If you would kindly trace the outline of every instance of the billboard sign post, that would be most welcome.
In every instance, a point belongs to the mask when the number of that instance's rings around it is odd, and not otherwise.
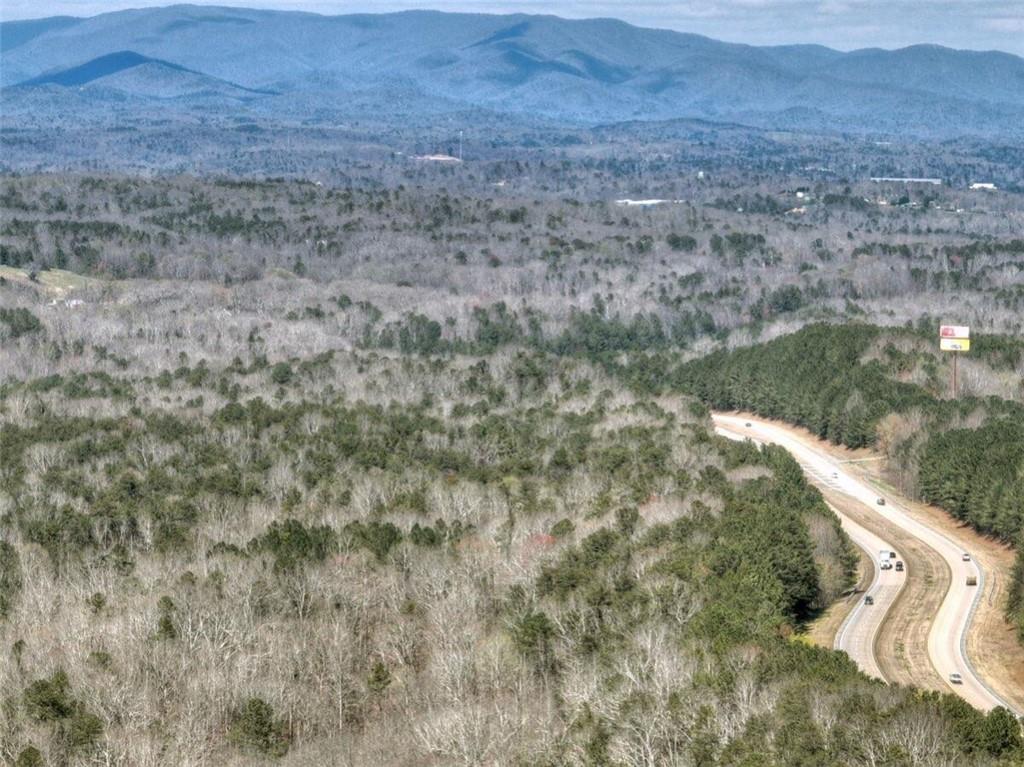
[[[955,400],[957,396],[957,363],[958,353],[969,351],[970,347],[970,330],[969,326],[941,325],[939,330],[940,350],[953,352],[952,383],[952,395]]]

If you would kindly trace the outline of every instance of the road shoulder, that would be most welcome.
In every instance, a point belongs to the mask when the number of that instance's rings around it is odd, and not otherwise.
[[[1017,640],[1011,625],[1002,617],[1014,556],[1011,548],[998,541],[980,534],[955,519],[942,509],[905,498],[887,483],[884,476],[884,461],[880,453],[867,449],[851,450],[820,439],[805,429],[783,422],[739,411],[735,416],[756,418],[783,430],[793,438],[844,463],[844,469],[863,481],[869,482],[900,498],[900,502],[917,521],[935,529],[971,553],[985,572],[984,591],[967,634],[967,652],[976,670],[993,690],[1019,711],[1024,710],[1024,647]],[[895,621],[888,619],[882,633],[895,631]],[[945,589],[932,589],[940,602]],[[911,600],[909,590],[905,589],[900,600]],[[926,638],[930,620],[923,629]],[[898,672],[893,681],[900,681]],[[879,641],[895,642],[899,639],[886,640]]]
[[[874,567],[872,562],[860,548],[856,547],[858,555],[857,583],[852,590],[837,600],[816,619],[808,623],[802,635],[810,644],[829,649],[833,649],[836,637],[846,618],[857,605],[873,579]]]

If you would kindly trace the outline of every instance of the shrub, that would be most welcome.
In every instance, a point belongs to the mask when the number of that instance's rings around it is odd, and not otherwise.
[[[45,763],[39,750],[35,747],[30,745],[22,749],[14,763],[14,767],[44,767]]]
[[[178,631],[174,621],[174,614],[176,610],[176,606],[171,598],[165,595],[160,598],[157,605],[160,615],[158,619],[157,630],[157,639],[172,640],[178,638]]]
[[[293,370],[290,364],[286,362],[282,362],[274,365],[271,371],[270,376],[273,383],[280,385],[286,385],[293,379]]]
[[[36,721],[56,723],[60,739],[72,749],[88,746],[94,743],[102,736],[104,727],[101,718],[87,711],[82,703],[72,698],[69,679],[63,670],[58,670],[48,679],[40,679],[33,682],[26,688],[23,697],[26,710],[29,716]]]
[[[409,538],[415,545],[422,546],[437,546],[441,544],[443,540],[443,536],[433,527],[429,525],[421,526],[415,522],[409,533]]]
[[[555,632],[554,625],[545,613],[540,610],[530,610],[512,622],[510,629],[513,641],[517,649],[524,655],[534,660],[544,667],[550,664],[552,651],[551,645]]]
[[[113,664],[113,659],[109,652],[100,650],[90,652],[87,661],[89,664],[103,670],[109,669]]]
[[[289,750],[289,740],[285,723],[281,720],[275,719],[272,706],[260,698],[254,697],[249,699],[239,711],[234,715],[228,738],[239,748],[258,752],[270,756],[281,757]]]
[[[537,580],[538,592],[542,595],[553,595],[562,600],[577,592],[584,592],[593,588],[603,579],[603,572],[606,568],[625,554],[619,547],[621,539],[617,533],[607,529],[601,529],[588,536],[577,546],[566,550],[555,564],[544,566]]]
[[[269,553],[274,557],[274,568],[276,572],[290,571],[306,561],[322,562],[331,550],[335,548],[337,536],[334,530],[327,526],[306,526],[299,520],[289,519],[279,522],[273,522],[262,536],[253,539],[249,544],[250,551],[261,551]]]
[[[0,620],[4,619],[9,613],[13,607],[13,603],[22,587],[22,577],[19,558],[17,552],[12,545],[4,541],[0,541]]]
[[[344,532],[351,536],[353,545],[365,548],[373,553],[379,561],[383,561],[393,546],[397,545],[402,540],[402,533],[393,523],[382,523],[375,521],[364,523],[356,521],[345,525]]]
[[[390,685],[392,681],[392,677],[388,668],[383,662],[378,660],[374,664],[367,682],[367,687],[370,692],[375,695],[382,695]]]
[[[27,687],[24,693],[24,701],[29,717],[42,722],[55,721],[69,717],[74,711],[74,702],[70,695],[70,683],[66,673],[62,670],[58,670],[48,679],[40,679],[33,682]]]
[[[670,248],[675,251],[691,251],[695,249],[698,243],[696,239],[688,235],[682,235],[671,233],[666,237],[666,241]]]
[[[550,530],[550,535],[556,538],[563,538],[573,533],[575,529],[575,526],[571,519],[565,518],[555,523]]]
[[[68,742],[72,748],[84,747],[94,743],[103,735],[103,722],[99,717],[84,710],[77,710],[72,716],[66,729]]]
[[[100,613],[106,605],[106,598],[104,594],[100,592],[96,592],[86,599],[86,603],[93,613],[96,614]]]
[[[1012,713],[1003,707],[997,707],[987,714],[982,732],[982,745],[987,752],[994,756],[1002,756],[1008,754],[1015,754],[1019,756],[1024,748],[1024,741],[1022,741],[1020,725]]]
[[[0,308],[0,327],[6,326],[8,335],[12,338],[16,338],[43,330],[43,325],[35,315],[23,308],[10,309]]]
[[[631,536],[635,530],[640,518],[638,510],[631,507],[622,507],[616,510],[616,525],[618,530],[626,537]]]

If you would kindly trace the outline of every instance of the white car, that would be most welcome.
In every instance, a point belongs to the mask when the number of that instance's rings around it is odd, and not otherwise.
[[[971,560],[971,557],[969,553],[965,552],[962,555],[962,561],[966,562]]]
[[[962,684],[963,680],[961,674],[957,672],[950,673],[949,679],[952,684]]]

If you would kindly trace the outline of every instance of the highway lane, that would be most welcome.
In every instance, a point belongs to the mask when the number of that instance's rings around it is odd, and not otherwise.
[[[864,550],[872,563],[875,575],[871,585],[866,591],[864,596],[870,595],[874,601],[874,605],[867,605],[863,597],[847,616],[836,635],[834,647],[847,653],[864,672],[871,676],[885,680],[875,653],[876,640],[883,621],[897,598],[905,582],[905,574],[894,569],[880,570],[879,565],[879,551],[884,549],[892,551],[892,545],[833,508],[840,520],[843,528],[854,543]]]
[[[864,551],[873,569],[872,583],[864,592],[855,596],[858,602],[843,621],[835,637],[834,647],[847,653],[862,671],[871,676],[887,681],[882,672],[875,653],[875,643],[884,618],[895,601],[905,581],[904,574],[891,569],[883,570],[879,568],[879,551],[884,550],[893,551],[893,545],[862,526],[833,507],[833,511],[839,519],[844,530],[855,544]],[[760,445],[767,441],[751,435],[752,430],[742,426],[727,426],[719,422],[716,416],[716,431],[726,437],[736,440],[750,439]],[[812,466],[801,464],[807,472],[813,475],[819,484],[832,484],[832,475],[817,476]],[[873,605],[867,605],[864,599],[870,595],[874,601]]]
[[[713,414],[716,428],[736,434],[744,434],[760,442],[771,442],[786,448],[805,469],[814,483],[826,485],[849,496],[921,541],[944,560],[952,575],[951,584],[931,625],[927,650],[933,666],[952,692],[959,695],[978,708],[988,710],[998,705],[1008,706],[980,677],[972,666],[965,650],[967,632],[976,602],[980,598],[984,583],[984,573],[973,559],[963,560],[964,549],[960,543],[907,515],[898,498],[880,491],[844,470],[841,462],[791,434],[788,430],[761,420],[725,414]],[[862,608],[853,620],[856,624],[867,619],[868,611]],[[962,677],[962,685],[951,682],[949,676],[958,672]],[[977,577],[977,586],[967,586],[967,576]],[[886,500],[885,505],[877,505],[880,497]],[[852,631],[870,631],[866,627]],[[869,666],[861,665],[870,674]],[[877,549],[872,559],[877,559]]]

